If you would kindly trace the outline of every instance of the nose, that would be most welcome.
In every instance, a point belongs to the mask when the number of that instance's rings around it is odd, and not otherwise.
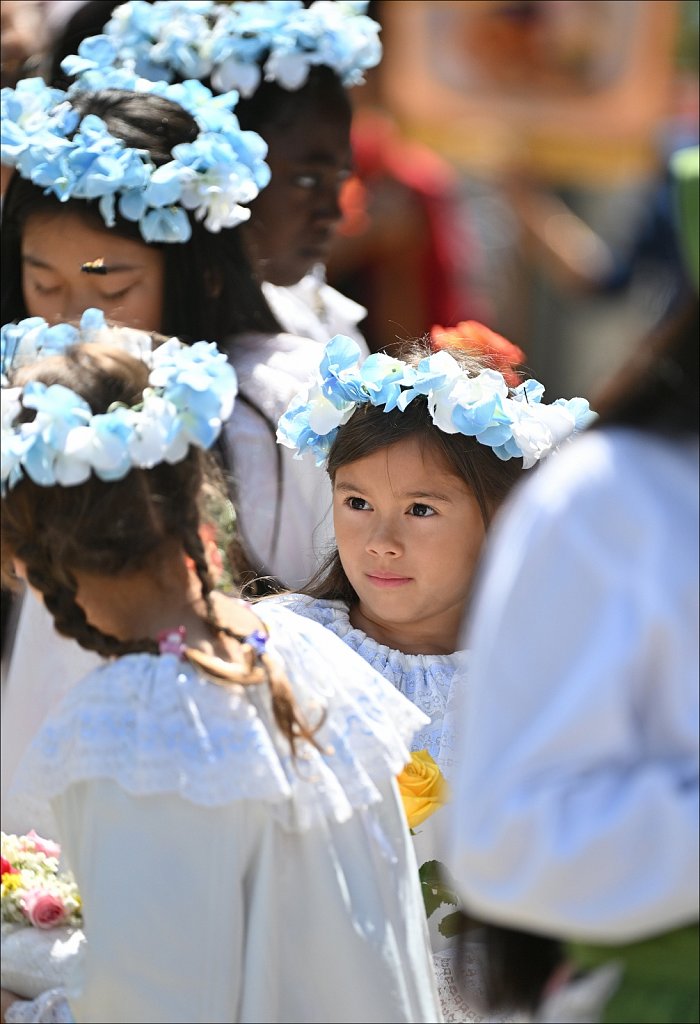
[[[366,549],[369,554],[378,557],[388,557],[392,558],[399,557],[403,552],[403,545],[399,535],[399,531],[393,523],[389,521],[377,523],[367,541]]]
[[[66,288],[62,295],[61,309],[58,315],[59,321],[74,322],[78,322],[86,309],[97,306],[104,307],[104,302],[97,299],[88,289],[78,288]]]
[[[328,182],[316,191],[313,213],[314,219],[319,222],[335,225],[341,220],[342,212],[340,202],[341,182]]]

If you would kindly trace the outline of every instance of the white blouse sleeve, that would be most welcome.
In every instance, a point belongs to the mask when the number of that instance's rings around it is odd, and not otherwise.
[[[455,795],[447,857],[473,913],[523,929],[592,941],[624,942],[698,919],[698,709],[697,481],[687,466],[652,460],[650,488],[636,485],[634,473],[645,452],[623,447],[618,457],[597,434],[559,468],[547,466],[511,506],[491,548],[468,637],[472,655],[462,761]],[[588,480],[588,488],[569,487],[568,471],[574,480]]]
[[[259,381],[246,380],[241,373],[241,389],[250,392],[269,418],[268,424],[259,412],[238,401],[226,429],[226,437],[230,447],[236,491],[236,503],[243,535],[253,554],[265,568],[291,589],[300,587],[313,575],[332,542],[332,492],[326,471],[315,466],[313,459],[296,459],[292,450],[276,444],[274,434],[279,417],[286,409],[287,401],[259,401],[263,386]],[[290,400],[302,385],[297,383],[284,397]],[[267,374],[272,378],[274,368],[263,367]]]
[[[80,877],[89,940],[79,976],[68,989],[68,996],[76,1021],[133,1022],[225,1022],[238,1019],[242,972],[242,943],[244,908],[241,889],[252,829],[246,819],[251,807],[242,802],[222,808],[204,808],[174,795],[132,796],[111,780],[93,780],[74,785],[55,801],[69,861]]]

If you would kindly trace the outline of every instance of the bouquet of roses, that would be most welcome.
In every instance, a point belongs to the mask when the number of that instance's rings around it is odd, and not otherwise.
[[[3,987],[26,999],[33,999],[45,991],[64,985],[74,960],[81,955],[83,944],[81,898],[71,873],[59,870],[60,847],[57,843],[44,839],[32,830],[25,835],[1,834],[1,880],[2,960],[0,978]]]
[[[60,848],[56,842],[44,839],[33,830],[22,836],[1,834],[1,910],[2,922],[48,929],[61,925],[79,926],[82,920],[80,895],[71,873],[59,871]]]

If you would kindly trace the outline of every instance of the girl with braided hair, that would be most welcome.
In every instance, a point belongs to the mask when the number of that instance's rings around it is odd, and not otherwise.
[[[183,347],[174,339],[147,351],[141,332],[101,329],[99,341],[84,343],[73,328],[58,339],[69,346],[18,371],[3,392],[2,569],[6,581],[21,575],[41,596],[59,631],[107,660],[75,686],[47,721],[29,751],[18,787],[51,805],[59,838],[82,894],[86,935],[79,975],[68,991],[74,1021],[423,1021],[439,1019],[415,862],[394,778],[408,756],[407,742],[425,717],[322,627],[273,606],[259,610],[214,590],[200,536],[202,489],[208,473],[208,453],[233,407],[235,372],[212,343]],[[21,1000],[5,1013],[8,1021],[45,1018],[24,1015]],[[14,339],[35,332],[36,319],[15,328]],[[57,327],[44,327],[43,341],[55,344]],[[141,336],[141,359],[133,355],[134,335]]]
[[[192,341],[207,337],[225,349],[239,377],[241,394],[219,444],[236,517],[236,530],[252,576],[271,576],[293,586],[306,578],[318,563],[318,546],[329,533],[330,490],[325,479],[274,444],[276,410],[283,407],[299,385],[295,374],[313,370],[321,345],[285,333],[267,304],[246,255],[241,229],[249,201],[266,182],[265,145],[253,131],[242,131],[225,95],[213,98],[199,81],[186,81],[172,87],[144,84],[125,75],[95,86],[85,82],[69,94],[48,88],[38,79],[25,80],[2,96],[2,160],[16,167],[3,204],[2,259],[2,324],[38,315],[51,323],[79,319],[85,309],[96,306],[115,322]],[[2,791],[3,797],[25,748],[53,701],[97,662],[95,657],[56,636],[43,607],[28,594],[23,598],[15,632],[3,648]],[[10,818],[8,801],[1,800],[3,828],[15,833],[40,825],[24,816]]]

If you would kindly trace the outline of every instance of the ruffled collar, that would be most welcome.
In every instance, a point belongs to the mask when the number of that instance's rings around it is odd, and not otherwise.
[[[322,819],[340,822],[381,800],[377,784],[397,774],[408,759],[412,737],[426,722],[425,716],[360,659],[352,657],[327,630],[282,608],[257,607],[270,635],[269,653],[283,663],[300,709],[311,723],[325,715],[317,736],[322,751],[306,744],[296,762],[275,724],[267,685],[221,687],[207,682],[194,666],[174,653],[126,655],[96,670],[72,688],[38,735],[18,777],[18,789],[48,801],[82,780],[109,777],[133,795],[174,793],[191,802],[212,808],[243,799],[270,803],[274,815],[289,831],[305,831]]]
[[[359,653],[376,668],[382,662],[387,665],[401,665],[405,671],[425,671],[439,667],[449,672],[455,671],[463,662],[465,652],[459,651],[447,655],[433,654],[408,654],[382,644],[368,636],[364,631],[352,625],[349,616],[349,608],[343,601],[314,599],[300,594],[287,594],[272,599],[264,604],[278,603],[301,615],[310,618],[324,626],[345,642],[351,648]]]

